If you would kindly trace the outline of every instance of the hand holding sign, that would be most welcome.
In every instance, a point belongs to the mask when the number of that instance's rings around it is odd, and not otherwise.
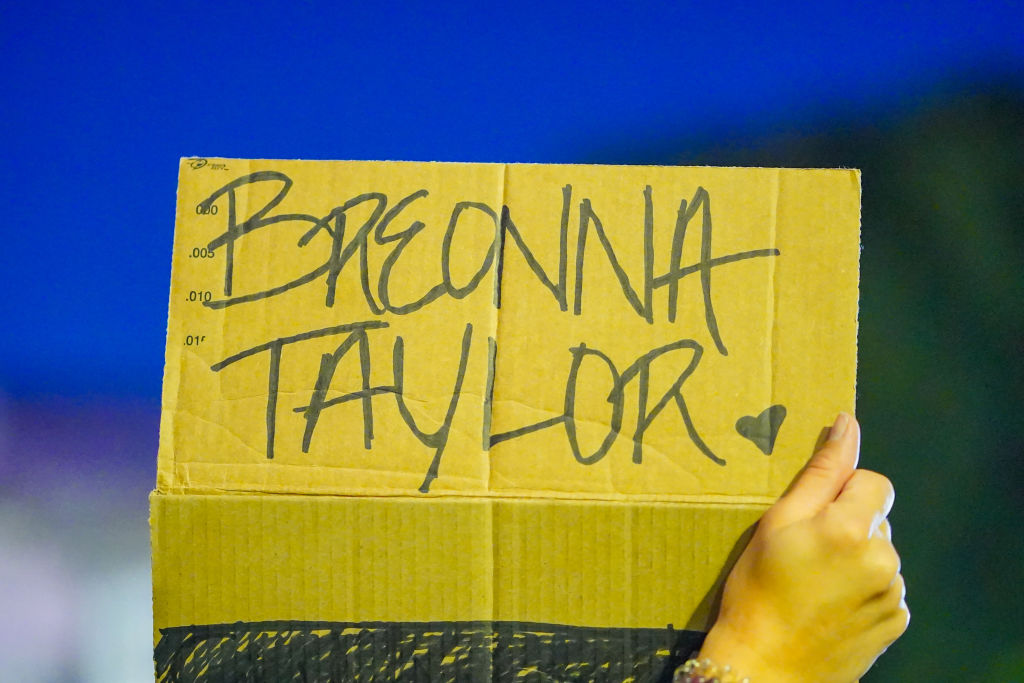
[[[735,669],[761,683],[780,681],[813,681],[821,683],[849,683],[865,672],[877,657],[906,630],[909,619],[899,558],[891,542],[887,517],[895,496],[890,481],[877,473],[857,469],[860,435],[856,421],[842,413],[836,421],[825,444],[778,502],[764,516],[753,538],[726,582],[719,619],[710,631],[701,654]]]

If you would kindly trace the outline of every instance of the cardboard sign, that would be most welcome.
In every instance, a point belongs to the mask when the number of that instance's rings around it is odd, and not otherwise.
[[[747,531],[806,461],[836,412],[854,407],[859,229],[859,175],[857,171],[183,159],[180,168],[157,487],[152,497],[157,678],[171,681],[232,681],[247,671],[275,680],[439,680],[518,680],[534,671],[541,680],[656,680],[707,627],[715,593]]]

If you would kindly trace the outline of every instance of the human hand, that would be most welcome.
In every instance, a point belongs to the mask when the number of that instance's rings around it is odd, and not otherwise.
[[[860,428],[853,418],[841,413],[830,431],[829,438],[782,497],[765,513],[751,540],[726,580],[719,616],[707,637],[700,654],[749,678],[754,683],[798,682],[819,683],[849,683],[859,678],[885,649],[906,631],[909,619],[899,558],[892,544],[887,516],[895,497],[890,481],[878,473],[856,469],[860,443]]]

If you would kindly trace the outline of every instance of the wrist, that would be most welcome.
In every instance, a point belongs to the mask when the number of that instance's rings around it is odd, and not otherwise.
[[[716,624],[709,632],[698,655],[700,659],[708,659],[723,667],[728,665],[738,678],[746,677],[750,679],[750,683],[792,683],[793,679],[785,674],[777,661],[771,661],[760,654],[759,648],[753,647],[754,641],[750,638],[741,637],[726,626]]]
[[[689,660],[675,670],[672,683],[752,683],[749,677],[741,676],[732,670],[729,665],[722,665],[707,658],[697,658]]]

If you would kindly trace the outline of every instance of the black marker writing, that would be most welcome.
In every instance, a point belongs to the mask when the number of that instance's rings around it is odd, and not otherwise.
[[[341,334],[365,334],[365,330],[389,327],[387,323],[382,321],[365,321],[329,327],[280,338],[258,345],[232,355],[212,365],[210,370],[217,372],[241,360],[266,351],[270,351],[270,361],[268,375],[268,393],[266,415],[266,454],[268,459],[272,459],[274,455],[277,406],[281,360],[284,347],[302,341]]]
[[[368,449],[372,448],[373,432],[373,423],[372,398],[376,394],[396,391],[394,386],[370,387],[370,361],[368,336],[364,328],[353,332],[341,343],[333,353],[323,354],[313,391],[308,405],[295,408],[294,412],[301,412],[306,421],[302,444],[302,452],[308,453],[315,428],[323,410],[332,406],[354,400],[362,401],[364,432],[363,430],[364,448]],[[359,348],[359,360],[362,389],[328,400],[326,396],[338,364],[348,350],[357,343]]]
[[[582,344],[569,349],[572,357],[565,388],[563,414],[507,432],[491,435],[487,443],[491,446],[560,424],[565,430],[570,449],[577,462],[584,465],[594,464],[605,456],[620,434],[624,409],[624,391],[629,382],[636,380],[638,387],[637,423],[633,435],[633,462],[641,464],[644,435],[669,402],[674,402],[691,441],[703,454],[718,465],[725,465],[726,461],[715,454],[701,437],[694,424],[682,392],[683,383],[696,371],[703,352],[701,344],[689,339],[683,339],[655,348],[640,356],[620,374],[612,359],[602,352]],[[581,452],[576,430],[575,409],[576,397],[579,392],[578,375],[583,362],[587,357],[597,359],[607,367],[611,379],[607,399],[611,407],[608,432],[599,447],[591,454],[585,455]],[[651,364],[671,352],[688,348],[693,353],[686,367],[649,412],[647,409]]]
[[[393,350],[393,385],[370,386],[370,355],[368,330],[387,328],[387,323],[370,321],[332,327],[276,339],[235,354],[211,366],[211,370],[218,372],[239,361],[266,351],[270,353],[266,418],[266,458],[274,458],[278,398],[282,352],[285,346],[312,339],[343,334],[348,334],[333,352],[323,354],[308,405],[293,408],[294,412],[301,414],[306,423],[301,444],[302,453],[308,453],[321,415],[327,408],[357,400],[363,405],[363,448],[371,449],[374,436],[372,399],[377,395],[388,394],[394,395],[402,420],[421,443],[435,451],[420,489],[424,493],[428,492],[431,483],[438,475],[440,464],[457,408],[468,364],[472,339],[472,325],[466,325],[462,341],[458,366],[445,416],[439,428],[431,433],[423,431],[417,424],[406,403],[404,371],[404,340],[400,336],[395,339]],[[352,347],[358,347],[361,389],[328,399],[327,395],[339,363]]]
[[[403,373],[404,363],[402,338],[398,337],[395,342],[393,363],[398,406],[404,421],[418,439],[425,445],[436,450],[419,490],[424,493],[428,492],[431,482],[437,478],[441,457],[446,445],[460,395],[468,363],[472,337],[472,326],[467,323],[463,336],[459,364],[450,401],[443,421],[438,430],[431,434],[425,433],[417,427],[414,420],[405,403]]]
[[[690,199],[680,198],[664,270],[659,270],[655,242],[655,193],[649,184],[638,195],[637,224],[608,226],[590,197],[575,198],[572,185],[561,186],[561,212],[547,225],[551,235],[557,226],[556,261],[541,262],[510,209],[468,199],[455,200],[445,218],[432,226],[419,218],[428,189],[418,189],[396,199],[381,192],[367,192],[345,199],[324,214],[276,212],[294,184],[283,172],[263,171],[240,177],[210,194],[195,210],[207,220],[226,221],[223,232],[202,248],[209,255],[224,253],[223,299],[204,289],[194,302],[215,310],[271,298],[322,279],[325,308],[338,304],[338,281],[344,271],[356,269],[362,298],[370,315],[410,315],[445,297],[461,300],[476,291],[492,272],[492,305],[498,309],[509,292],[501,282],[509,253],[517,251],[538,283],[550,294],[557,309],[570,315],[583,315],[584,299],[595,295],[586,291],[588,254],[606,262],[615,278],[609,281],[640,321],[655,323],[654,291],[666,288],[665,321],[675,322],[680,307],[679,282],[689,275],[699,275],[704,326],[720,355],[728,355],[715,308],[714,277],[719,266],[781,254],[772,247],[715,255],[710,194],[699,186]],[[680,339],[640,354],[621,371],[610,356],[582,341],[569,349],[561,415],[492,435],[492,408],[499,341],[488,336],[481,439],[483,449],[559,425],[564,431],[569,452],[580,465],[593,465],[605,457],[623,431],[627,387],[636,386],[636,419],[632,434],[632,462],[642,464],[645,434],[671,404],[692,444],[713,463],[725,465],[701,437],[684,396],[684,384],[697,371],[705,347],[693,339]],[[211,366],[215,373],[249,357],[267,352],[266,458],[275,458],[280,378],[285,348],[312,339],[343,336],[331,352],[322,353],[307,404],[290,408],[304,423],[300,447],[302,453],[310,453],[323,411],[355,401],[361,407],[363,448],[371,450],[375,441],[375,399],[390,393],[403,423],[422,445],[433,451],[419,490],[426,493],[439,474],[474,346],[473,325],[466,323],[444,418],[433,433],[421,429],[406,401],[405,340],[398,335],[392,347],[392,384],[371,384],[371,331],[389,326],[380,319],[333,326],[271,340],[234,354]],[[324,259],[309,271],[284,283],[261,283],[262,291],[240,292],[235,279],[237,260],[246,252],[235,248],[251,233],[287,224],[302,229],[294,249],[322,251]],[[425,230],[443,228],[435,280],[403,301],[395,295],[395,270]],[[595,393],[594,387],[581,385],[581,371],[588,363],[602,365],[609,378],[598,394],[608,397],[607,433],[593,451],[584,452],[577,429],[577,396]],[[631,274],[614,246],[622,235],[636,235],[642,246],[642,272]],[[357,354],[360,383],[342,394],[331,390],[340,362]],[[459,231],[484,230],[483,250],[469,257],[455,245]],[[683,265],[684,244],[699,220],[699,257]],[[267,183],[279,185],[266,203],[253,202],[245,187]],[[650,396],[652,374],[676,376],[662,396]],[[455,263],[473,266],[467,279],[458,282],[452,271]],[[371,274],[369,250],[384,250],[378,271]],[[569,242],[573,210],[577,212],[575,241]],[[687,359],[681,370],[672,364],[681,354]],[[249,215],[240,215],[239,207],[253,206]],[[251,249],[247,259],[267,257]]]
[[[557,276],[552,279],[530,248],[506,205],[498,211],[482,201],[460,200],[453,204],[441,243],[438,281],[413,301],[393,302],[390,283],[393,270],[414,238],[429,226],[421,220],[413,220],[407,227],[388,233],[389,227],[430,193],[422,188],[392,203],[385,193],[371,192],[351,197],[321,217],[303,213],[270,214],[288,194],[293,182],[282,173],[268,171],[242,176],[214,192],[198,206],[212,217],[212,204],[223,196],[227,198],[226,229],[206,246],[210,251],[225,247],[224,298],[202,301],[203,306],[218,309],[272,297],[323,278],[326,286],[324,305],[331,308],[335,304],[338,278],[349,263],[356,263],[367,309],[373,314],[391,313],[402,316],[416,312],[445,295],[459,300],[473,293],[493,268],[494,275],[493,305],[501,307],[502,286],[501,280],[507,244],[517,249],[536,278],[552,295],[560,311],[569,311],[567,284],[569,225],[573,191],[571,184],[562,187],[562,209],[559,222]],[[642,191],[643,213],[640,233],[643,251],[643,271],[636,287],[621,262],[598,211],[589,197],[578,203],[578,225],[575,244],[572,314],[582,315],[589,236],[592,232],[629,307],[643,320],[654,323],[653,291],[668,288],[667,321],[674,322],[677,317],[680,279],[699,273],[706,328],[720,354],[727,354],[714,306],[712,271],[721,266],[745,260],[776,256],[781,252],[773,247],[713,256],[713,225],[709,192],[699,186],[690,200],[680,200],[666,271],[655,275],[654,194],[649,185]],[[253,231],[276,225],[299,222],[309,225],[296,247],[308,249],[314,237],[324,231],[331,239],[324,263],[297,278],[260,291],[241,294],[234,293],[235,244]],[[459,228],[461,217],[471,211],[485,214],[493,225],[493,236],[475,271],[465,284],[454,283],[451,270],[454,237]],[[264,182],[280,182],[282,188],[268,201],[243,220],[238,218],[236,193],[244,186]],[[681,264],[689,223],[700,214],[700,257],[694,264]],[[371,234],[374,246],[389,248],[376,279],[376,287],[372,286],[368,255]],[[368,202],[373,207],[368,217],[353,230],[347,223],[350,211]]]

